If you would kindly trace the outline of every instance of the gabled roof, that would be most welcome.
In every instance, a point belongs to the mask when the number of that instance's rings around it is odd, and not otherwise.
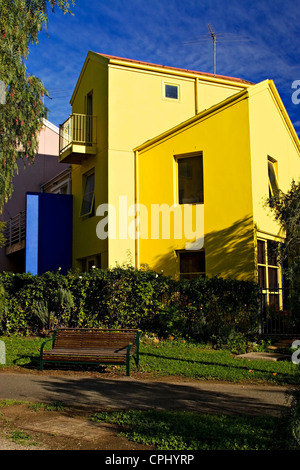
[[[244,89],[255,84],[255,83],[238,78],[221,75],[216,75],[208,73],[192,70],[156,64],[110,55],[97,52],[89,51],[87,55],[71,98],[70,103],[72,104],[89,60],[97,60],[108,65],[117,65],[127,67],[137,68],[154,72],[158,72],[186,77],[189,78],[196,78],[215,83],[220,83],[231,86],[230,85]]]
[[[140,65],[146,68],[158,68],[163,69],[166,71],[183,72],[210,78],[219,79],[236,82],[243,84],[249,85],[253,85],[253,83],[239,78],[222,75],[216,75],[209,73],[192,70],[188,69],[178,68],[170,66],[161,65],[147,62],[110,55],[100,53],[96,53],[99,55],[107,58],[111,62],[116,62],[120,61],[126,63],[124,62],[134,65]]]

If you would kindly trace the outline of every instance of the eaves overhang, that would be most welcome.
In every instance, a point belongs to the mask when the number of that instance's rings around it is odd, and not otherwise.
[[[217,83],[225,85],[229,85],[244,89],[254,85],[254,83],[240,78],[225,76],[226,75],[213,74],[192,70],[157,64],[131,59],[100,53],[89,51],[87,55],[69,103],[72,105],[78,89],[80,85],[82,77],[85,72],[87,65],[90,60],[94,60],[106,65],[117,66],[121,66],[133,69],[140,70],[151,71],[156,73],[160,72],[164,74],[175,75],[187,78],[197,79],[213,83]]]
[[[157,72],[159,71],[165,73],[182,76],[190,78],[194,78],[196,77],[207,81],[223,83],[229,84],[237,86],[244,88],[249,86],[253,86],[255,84],[253,82],[247,81],[240,78],[214,74],[198,71],[162,65],[141,61],[104,54],[99,53],[97,54],[108,59],[110,65],[117,65]]]

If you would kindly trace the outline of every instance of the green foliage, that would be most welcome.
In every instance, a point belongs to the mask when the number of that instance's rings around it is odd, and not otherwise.
[[[300,235],[300,182],[296,183],[293,179],[289,190],[285,193],[279,191],[277,195],[268,199],[268,204],[271,209],[275,219],[280,224],[286,235],[285,243],[280,246],[279,254],[279,258],[284,267],[284,275],[287,286],[292,288],[290,307],[295,317],[296,322],[300,323]]]
[[[180,450],[184,451],[211,450],[286,450],[290,448],[289,443],[284,437],[280,428],[281,422],[279,418],[270,417],[238,416],[206,414],[184,411],[133,410],[104,412],[97,413],[90,418],[92,422],[106,422],[116,424],[122,428],[121,435],[126,436],[129,440],[143,444],[154,446],[158,450]]]
[[[256,334],[258,326],[258,310],[259,288],[255,283],[214,277],[215,278],[200,278],[189,281],[182,281],[179,287],[181,298],[181,307],[187,320],[187,327],[189,336],[203,339],[222,338],[226,329],[228,332],[247,333],[247,335]]]
[[[5,238],[4,233],[6,225],[6,222],[0,221],[0,248],[4,247],[5,245],[5,240],[6,242]]]
[[[25,62],[28,54],[29,43],[38,43],[38,34],[46,23],[48,19],[47,5],[54,11],[56,6],[65,13],[69,13],[69,3],[65,0],[13,0],[0,0],[0,77],[5,85],[5,103],[0,105],[0,168],[1,172],[0,185],[0,210],[5,202],[12,196],[12,178],[18,170],[17,161],[22,158],[25,166],[34,162],[37,149],[39,132],[47,115],[47,109],[43,102],[43,97],[47,92],[41,81],[36,77],[27,73]]]
[[[143,331],[154,333],[161,338],[172,336],[179,338],[192,338],[196,340],[210,340],[224,337],[224,331],[233,332],[237,335],[256,332],[258,324],[258,301],[256,284],[217,278],[192,280],[179,282],[150,270],[137,270],[131,267],[117,267],[110,270],[93,269],[88,273],[78,273],[70,272],[64,276],[59,273],[48,272],[42,275],[2,273],[0,279],[6,294],[6,306],[2,318],[0,334],[40,334],[57,326],[100,327],[124,327],[139,328]]]
[[[300,445],[300,390],[297,388],[288,390],[287,395],[290,400],[290,406],[284,414],[284,417],[286,421],[286,426],[288,430],[289,434],[296,444],[297,442],[298,448]],[[298,375],[299,377],[299,370]],[[299,384],[299,379],[298,382]]]

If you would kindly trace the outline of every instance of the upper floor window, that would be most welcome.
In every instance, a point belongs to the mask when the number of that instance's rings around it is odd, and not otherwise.
[[[95,214],[94,213],[94,200],[95,178],[95,174],[94,170],[91,170],[91,171],[83,175],[83,195],[80,215],[90,217]]]
[[[268,157],[268,172],[269,192],[269,197],[273,197],[274,196],[278,193],[279,189],[277,173],[277,162],[273,159],[270,157]]]
[[[204,203],[203,172],[203,156],[202,152],[196,155],[184,157],[179,157],[177,161],[178,163],[178,196],[179,204]]]
[[[163,97],[166,99],[175,100],[179,101],[180,97],[180,89],[179,85],[170,83],[165,83],[164,81],[163,86]]]

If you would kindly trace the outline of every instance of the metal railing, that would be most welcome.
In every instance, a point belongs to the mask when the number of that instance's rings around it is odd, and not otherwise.
[[[5,246],[10,247],[16,243],[20,243],[25,240],[26,234],[26,211],[23,211],[18,214],[7,221],[5,223],[4,238],[5,236]]]
[[[296,333],[300,333],[299,319],[295,317],[291,308],[293,300],[293,291],[287,288],[278,288],[276,289],[263,289],[260,293],[260,333],[263,335],[273,335],[277,336],[286,335],[291,335]]]
[[[67,149],[70,145],[75,144],[89,146],[96,144],[96,118],[97,117],[83,114],[72,114],[64,123],[59,126],[59,150],[60,154]]]

